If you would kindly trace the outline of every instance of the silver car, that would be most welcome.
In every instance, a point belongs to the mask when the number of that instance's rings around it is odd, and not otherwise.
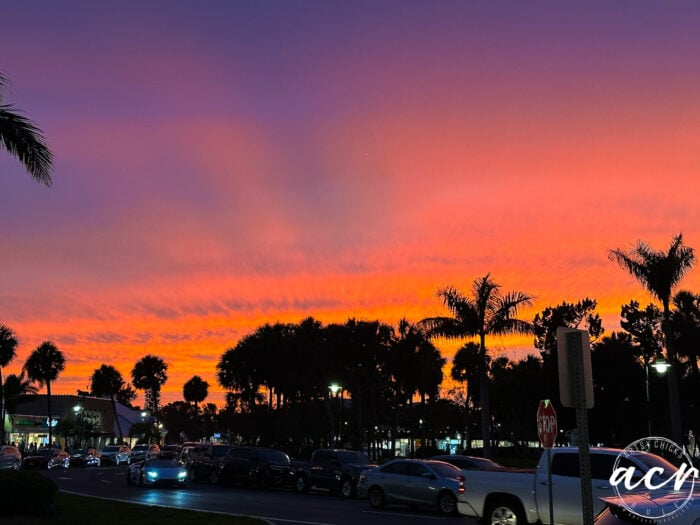
[[[386,504],[402,504],[411,507],[432,507],[447,515],[466,512],[467,503],[463,500],[464,488],[464,479],[459,468],[445,462],[429,460],[396,459],[376,468],[365,471],[360,475],[358,486],[358,496],[368,498],[371,506],[377,508],[382,507]]]
[[[131,454],[130,461],[133,462],[142,461],[146,459],[151,459],[157,457],[160,452],[160,447],[156,444],[138,444],[131,450]]]
[[[103,448],[101,452],[101,459],[102,463],[112,463],[116,465],[123,463],[129,464],[130,462],[131,451],[127,445],[108,445]]]

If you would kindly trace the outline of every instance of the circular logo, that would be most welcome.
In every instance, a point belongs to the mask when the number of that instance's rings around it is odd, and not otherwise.
[[[622,507],[639,517],[659,521],[683,510],[691,501],[698,470],[693,466],[691,458],[685,449],[669,439],[662,437],[646,437],[631,443],[617,456],[610,481]]]

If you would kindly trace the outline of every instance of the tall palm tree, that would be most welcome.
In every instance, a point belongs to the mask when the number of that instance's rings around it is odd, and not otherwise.
[[[197,427],[201,427],[201,422],[199,410],[199,403],[205,400],[208,395],[209,383],[197,375],[195,375],[183,385],[183,398],[189,403],[194,403],[195,420],[197,421]],[[198,436],[201,428],[197,428],[197,429]]]
[[[616,249],[609,250],[609,258],[627,271],[641,283],[651,295],[661,301],[663,308],[663,319],[662,326],[668,359],[670,366],[668,377],[669,401],[670,407],[672,439],[678,443],[682,443],[682,428],[677,376],[678,362],[672,336],[670,303],[673,289],[692,267],[695,261],[694,250],[683,244],[682,233],[672,238],[667,251],[655,251],[646,242],[638,241],[637,245],[628,250]]]
[[[52,182],[51,175],[53,155],[47,145],[40,129],[30,120],[17,113],[11,105],[2,103],[2,98],[0,95],[0,146],[14,156],[21,162],[36,181],[50,187]],[[7,83],[6,78],[0,73],[0,91]]]
[[[47,404],[48,432],[49,446],[53,444],[52,436],[51,387],[51,383],[56,380],[65,367],[65,358],[62,352],[50,341],[45,341],[34,350],[25,363],[24,368],[29,379],[35,381],[41,386],[46,385],[47,391]]]
[[[183,396],[186,401],[194,404],[196,414],[199,414],[199,409],[198,404],[206,399],[208,394],[209,383],[197,375],[195,375],[183,385]]]
[[[490,278],[490,273],[474,280],[472,286],[472,297],[465,296],[452,286],[439,290],[438,295],[452,314],[452,317],[435,317],[422,320],[419,324],[424,327],[431,336],[444,337],[450,339],[460,339],[478,337],[479,343],[479,360],[481,364],[479,372],[479,386],[481,405],[481,423],[485,457],[491,457],[490,429],[491,423],[488,377],[486,335],[528,334],[532,332],[532,324],[516,317],[520,307],[531,305],[532,297],[521,292],[514,291],[502,294],[499,285]]]
[[[135,365],[131,372],[133,386],[138,389],[145,391],[145,401],[146,407],[157,422],[161,387],[167,380],[167,373],[168,365],[159,357],[149,354],[140,359]]]
[[[125,382],[120,372],[114,366],[102,364],[100,368],[95,369],[91,377],[91,391],[94,396],[109,396],[111,403],[113,412],[113,416],[117,424],[121,444],[123,441],[123,433],[119,419],[116,406],[116,397],[125,385]]]
[[[4,325],[0,325],[0,444],[4,443],[5,439],[5,399],[3,383],[3,369],[15,358],[18,342],[14,333],[10,328]]]

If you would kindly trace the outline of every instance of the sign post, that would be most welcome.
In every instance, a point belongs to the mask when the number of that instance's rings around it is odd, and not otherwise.
[[[541,400],[537,412],[537,424],[538,436],[542,446],[546,449],[547,463],[547,480],[549,508],[549,524],[554,525],[553,508],[553,495],[551,471],[551,449],[556,440],[558,430],[556,413],[550,400]]]
[[[582,516],[582,525],[592,525],[594,520],[593,507],[592,478],[587,415],[587,409],[594,407],[594,398],[589,338],[587,331],[562,327],[558,327],[557,332],[557,342],[561,401],[563,406],[575,408],[578,438],[580,478],[581,482]]]

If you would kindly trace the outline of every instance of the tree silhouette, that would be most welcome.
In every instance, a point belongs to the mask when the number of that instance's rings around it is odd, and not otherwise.
[[[139,389],[145,391],[145,401],[146,409],[157,419],[159,410],[160,392],[162,385],[168,380],[167,373],[168,365],[159,357],[150,354],[145,356],[135,363],[134,367],[131,372],[133,386]]]
[[[53,446],[52,437],[52,422],[51,399],[51,383],[56,380],[58,376],[63,370],[65,366],[65,358],[62,352],[50,341],[45,341],[34,350],[25,363],[24,368],[27,374],[28,378],[36,382],[41,386],[46,385],[47,391],[48,442],[49,440],[49,446]]]
[[[24,117],[15,111],[12,105],[2,103],[2,98],[0,95],[0,145],[23,164],[34,180],[47,186],[52,185],[51,174],[53,159],[53,155],[47,145],[40,129],[30,120]],[[0,73],[0,90],[8,84],[6,78]]]
[[[501,335],[532,332],[532,325],[526,321],[516,318],[519,307],[531,305],[532,297],[521,292],[509,292],[501,295],[500,288],[487,273],[484,277],[475,279],[472,286],[472,297],[467,297],[451,286],[437,292],[440,298],[453,315],[452,317],[436,317],[424,319],[419,324],[426,328],[430,335],[452,339],[461,339],[478,336],[480,346],[479,357],[481,362],[479,382],[481,405],[481,423],[485,457],[491,457],[491,444],[490,434],[491,418],[489,402],[489,382],[486,363],[487,358],[486,335]]]
[[[119,371],[114,366],[102,364],[100,368],[96,369],[91,376],[91,391],[94,396],[108,396],[110,399],[114,418],[117,424],[119,435],[120,443],[123,443],[123,433],[116,406],[116,397],[125,385],[124,379]]]
[[[651,295],[661,301],[663,306],[663,321],[662,326],[668,359],[670,366],[668,373],[668,382],[671,423],[671,438],[678,443],[683,443],[678,381],[678,361],[672,336],[670,303],[673,289],[692,267],[695,261],[695,257],[693,249],[684,245],[681,233],[672,238],[667,251],[655,251],[646,242],[638,241],[637,245],[630,250],[614,249],[609,251],[609,258],[625,269],[643,285]]]
[[[5,416],[6,410],[3,377],[3,368],[7,366],[15,358],[18,342],[14,333],[10,328],[4,325],[0,325],[0,444],[5,443]]]
[[[187,402],[194,403],[195,413],[198,414],[199,412],[198,404],[206,399],[208,394],[209,383],[197,375],[195,375],[183,385],[183,397]]]
[[[37,394],[38,390],[33,384],[32,381],[26,378],[24,369],[19,375],[13,374],[8,375],[4,383],[3,388],[5,399],[5,410],[11,421],[16,412],[17,406],[25,396]]]

